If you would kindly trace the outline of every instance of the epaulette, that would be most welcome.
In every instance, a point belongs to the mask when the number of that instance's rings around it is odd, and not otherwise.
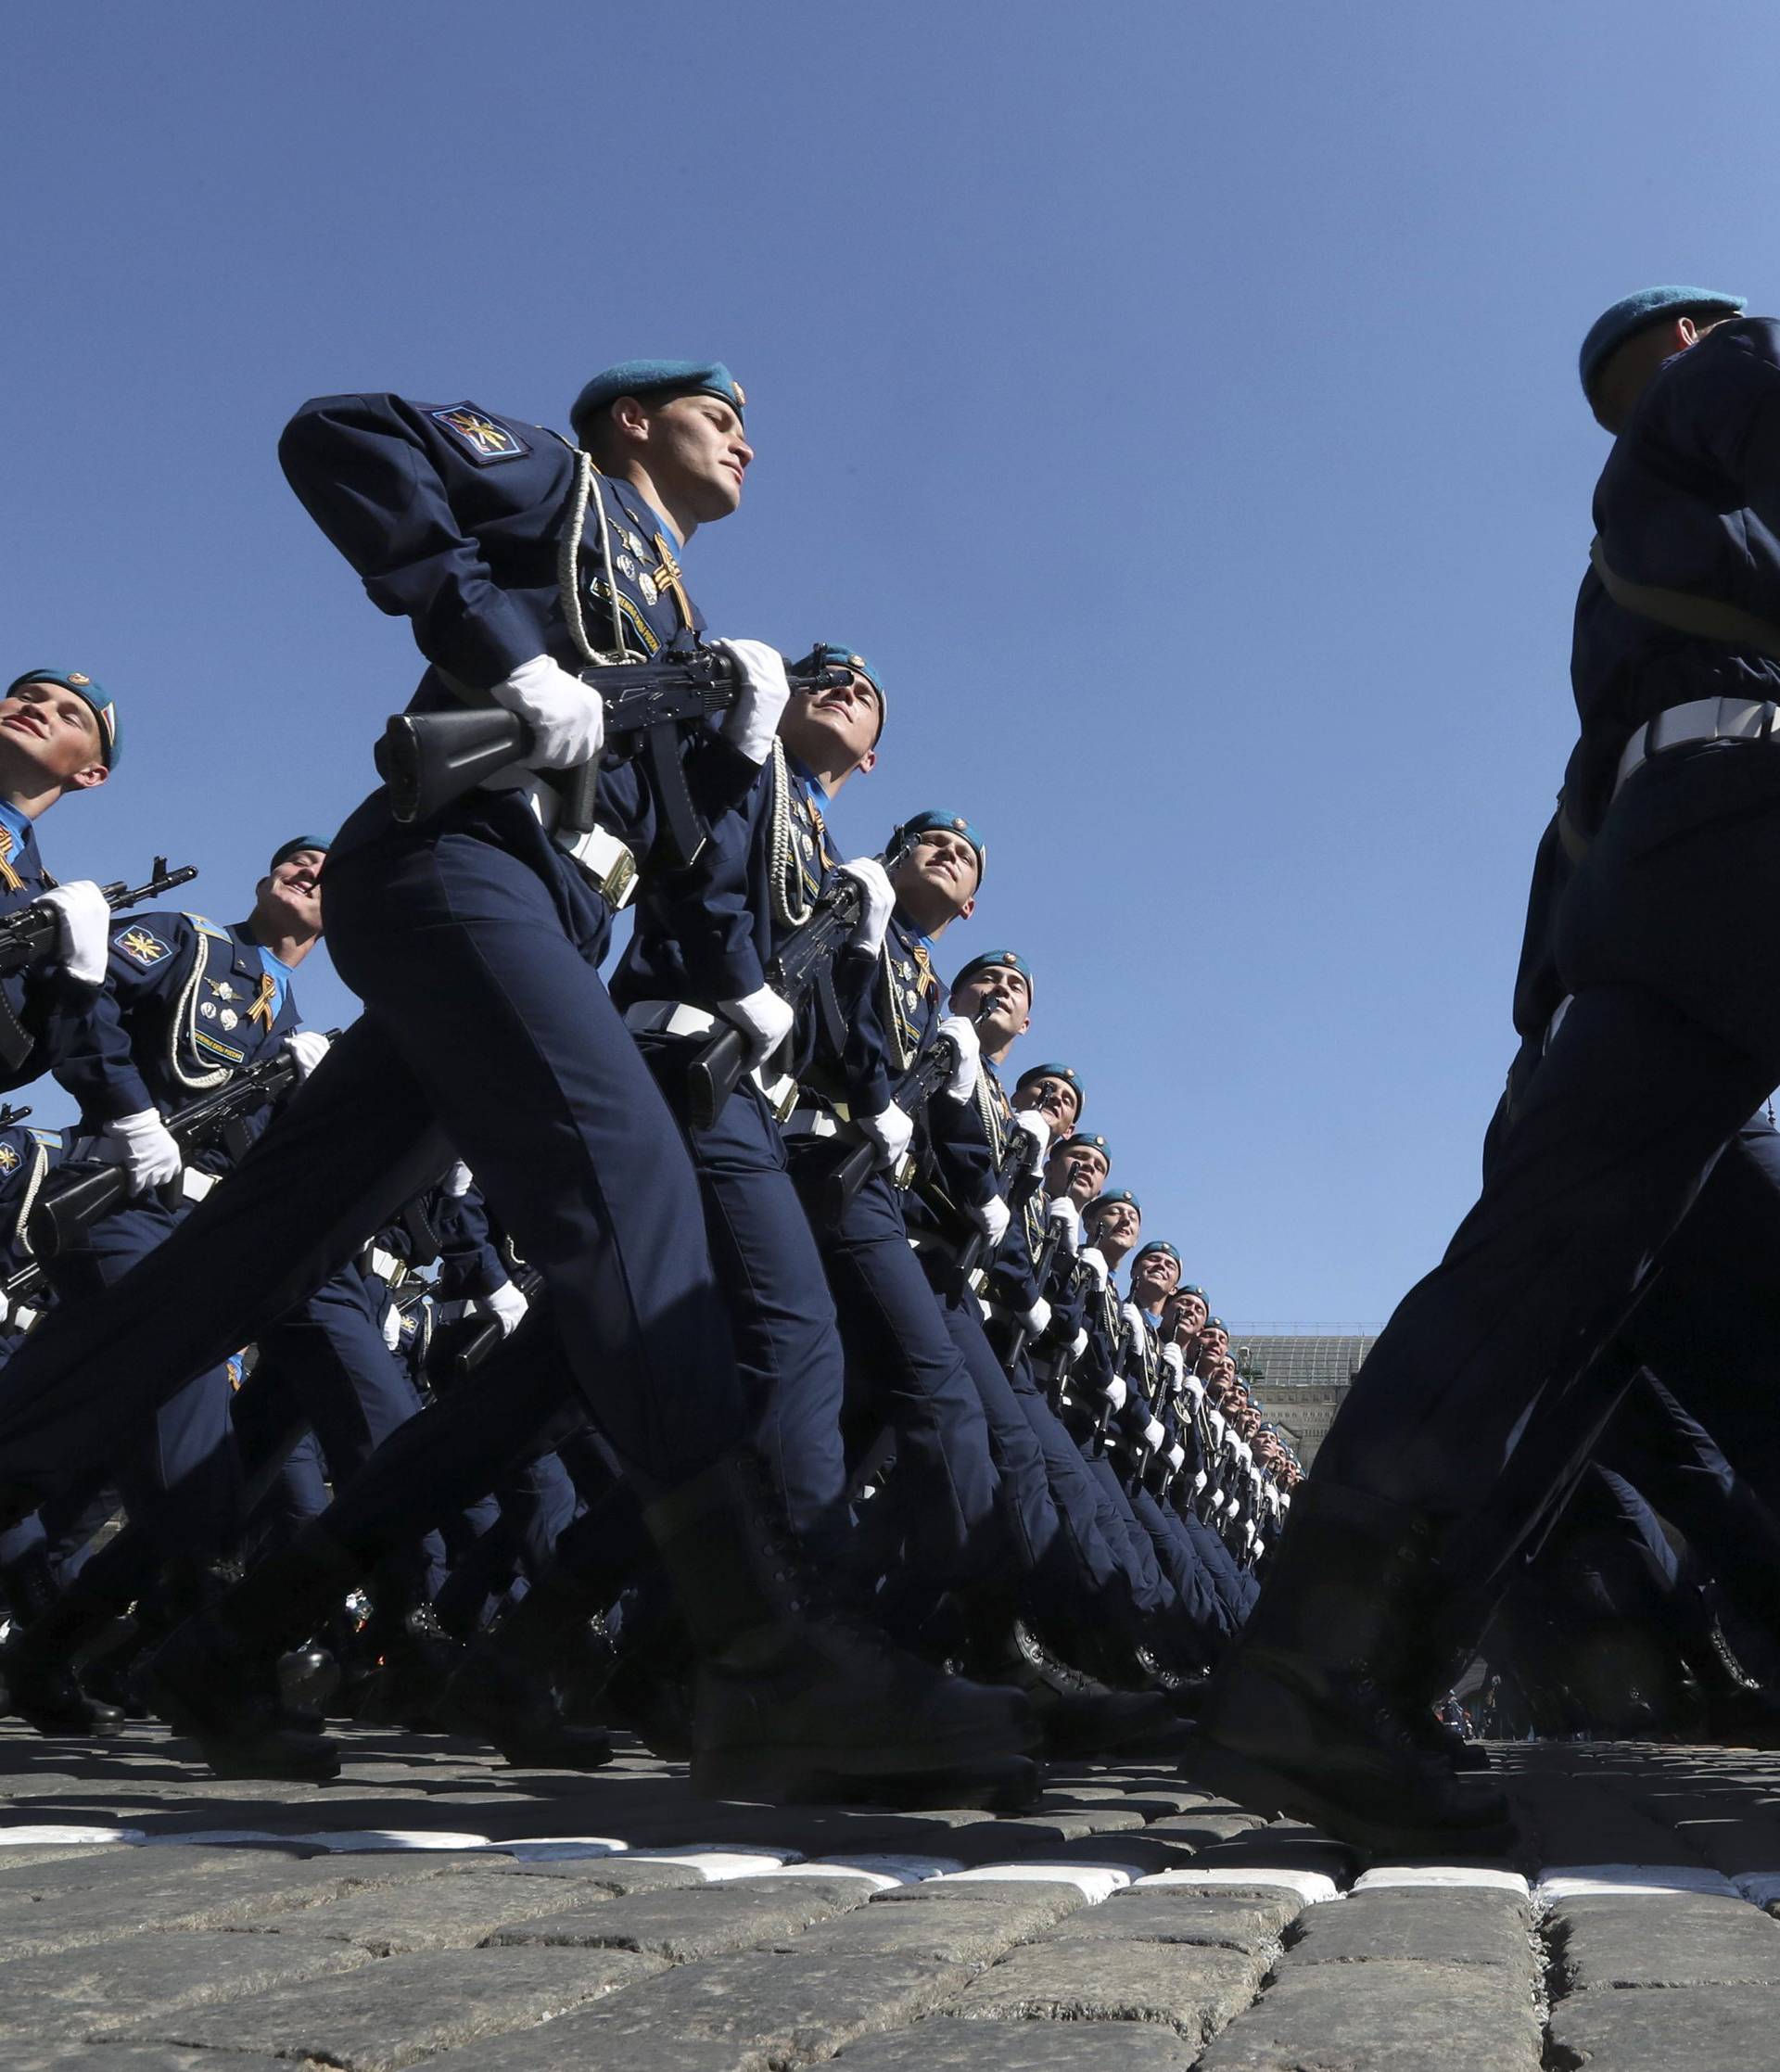
[[[39,1143],[51,1149],[59,1150],[63,1144],[63,1134],[58,1131],[33,1128],[30,1129],[30,1135]]]
[[[226,929],[220,927],[205,916],[188,911],[183,915],[199,933],[220,940],[228,941],[232,940]]]

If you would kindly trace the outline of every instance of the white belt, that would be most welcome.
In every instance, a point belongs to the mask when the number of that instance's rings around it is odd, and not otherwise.
[[[375,1274],[393,1286],[404,1279],[407,1272],[406,1262],[394,1252],[381,1247],[372,1246],[367,1263],[369,1271]]]
[[[0,1294],[0,1325],[8,1324],[20,1332],[29,1331],[40,1319],[43,1311],[26,1304],[14,1305],[6,1296]]]
[[[846,1124],[826,1109],[814,1106],[797,1106],[783,1124],[783,1133],[788,1138],[799,1137],[839,1138],[845,1133],[851,1137],[853,1133],[851,1124]]]
[[[181,1168],[180,1182],[181,1194],[185,1201],[194,1202],[202,1201],[219,1183],[221,1176],[208,1174],[189,1166]]]
[[[656,1034],[679,1036],[709,1036],[719,1029],[733,1026],[715,1014],[680,1001],[637,1001],[624,1011],[625,1024],[634,1034]],[[796,1090],[795,1076],[788,1073],[767,1079],[758,1066],[751,1069],[749,1076],[762,1093],[778,1120],[783,1123],[791,1113]]]
[[[1773,702],[1728,696],[1697,699],[1663,710],[1634,731],[1620,759],[1614,794],[1651,756],[1675,746],[1721,739],[1761,741],[1773,737],[1776,711]]]
[[[633,853],[622,841],[608,832],[597,827],[572,837],[565,830],[552,833],[554,844],[574,860],[613,910],[622,910],[633,896],[638,880],[638,867]]]

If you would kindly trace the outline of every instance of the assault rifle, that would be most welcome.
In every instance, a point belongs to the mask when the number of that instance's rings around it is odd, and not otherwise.
[[[641,759],[659,813],[664,858],[671,869],[693,860],[710,832],[690,789],[682,761],[680,731],[733,706],[741,681],[733,659],[716,648],[699,647],[633,663],[591,665],[578,671],[579,680],[605,702],[605,755]],[[444,677],[466,710],[393,715],[374,753],[396,820],[405,825],[425,820],[530,751],[532,733],[524,719]],[[560,826],[576,834],[591,831],[600,758],[573,769],[541,774],[557,786],[564,800]],[[792,682],[804,689],[833,687],[846,680],[847,671],[824,667],[809,672],[787,670]]]
[[[864,912],[864,890],[856,879],[839,874],[814,900],[808,918],[789,934],[768,962],[765,974],[771,988],[797,1014],[812,998],[817,1007],[821,1046],[829,1056],[839,1056],[847,1034],[833,980],[835,963]],[[710,1128],[747,1069],[748,1042],[740,1028],[726,1027],[717,1031],[691,1064],[686,1081],[689,1121],[693,1128]],[[879,858],[886,872],[893,871],[911,845],[906,842]]]
[[[59,921],[54,909],[34,901],[0,919],[0,976],[16,974],[50,960],[57,947]],[[124,910],[192,881],[197,874],[196,866],[169,871],[165,857],[156,857],[148,883],[130,888],[121,880],[99,888],[112,912]],[[31,1057],[34,1042],[7,1004],[0,998],[0,1068],[11,1076],[19,1074]]]
[[[186,1157],[224,1142],[229,1129],[297,1084],[299,1070],[293,1053],[285,1049],[244,1070],[228,1083],[169,1117],[166,1126]],[[28,1219],[27,1235],[32,1250],[40,1258],[53,1257],[76,1242],[88,1228],[121,1205],[129,1196],[128,1181],[121,1167],[108,1165],[74,1173],[55,1189],[46,1189]],[[340,1032],[331,1031],[327,1041],[336,1042]]]

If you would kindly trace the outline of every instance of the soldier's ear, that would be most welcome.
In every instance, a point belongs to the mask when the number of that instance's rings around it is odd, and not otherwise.
[[[875,748],[867,750],[854,767],[853,774],[869,774],[875,767],[877,760],[877,754]]]
[[[975,897],[973,894],[959,910],[956,918],[960,921],[968,921],[973,912],[975,904]]]
[[[110,771],[101,759],[74,773],[67,780],[64,787],[64,791],[94,789],[108,781]]]

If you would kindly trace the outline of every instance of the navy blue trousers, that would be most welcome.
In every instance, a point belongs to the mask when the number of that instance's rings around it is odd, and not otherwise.
[[[1316,1475],[1459,1525],[1492,1502],[1531,1425],[1562,1414],[1562,1397],[1599,1393],[1589,1365],[1625,1322],[1659,1251],[1684,1217],[1726,1144],[1780,1075],[1780,953],[1770,920],[1780,890],[1780,757],[1765,746],[1717,743],[1658,755],[1627,782],[1565,895],[1556,923],[1558,969],[1574,999],[1491,1167],[1482,1193],[1435,1270],[1405,1298],[1362,1369],[1318,1455]],[[1570,1469],[1570,1458],[1519,1463],[1519,1506],[1536,1512]]]

